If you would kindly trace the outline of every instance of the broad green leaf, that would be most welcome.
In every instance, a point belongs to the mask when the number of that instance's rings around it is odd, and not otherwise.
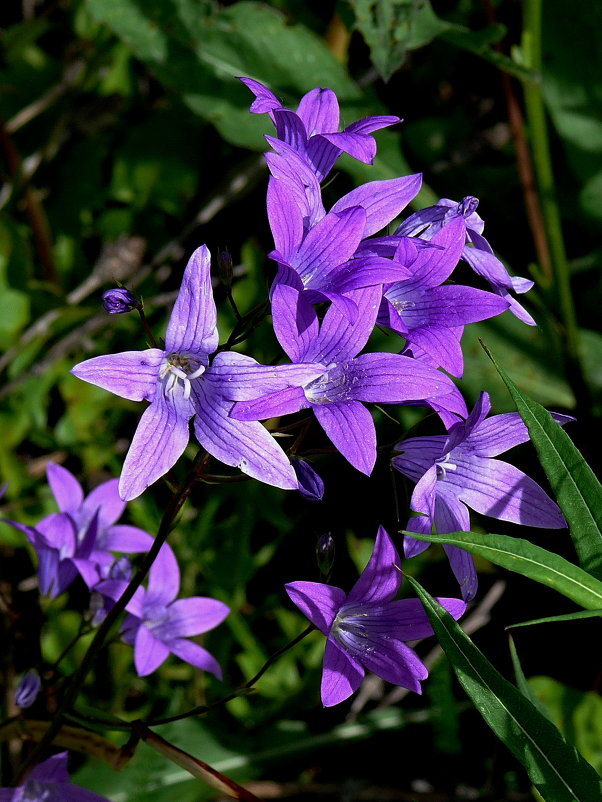
[[[96,19],[108,25],[130,48],[136,57],[147,64],[162,84],[176,93],[194,112],[215,125],[226,140],[237,145],[259,149],[264,145],[261,133],[271,125],[264,115],[249,114],[249,107],[252,97],[248,90],[236,80],[237,76],[251,76],[269,84],[278,92],[292,93],[295,99],[308,90],[325,83],[337,93],[342,102],[359,103],[360,92],[322,40],[301,25],[290,26],[279,12],[259,3],[239,2],[230,7],[217,10],[211,3],[200,3],[195,0],[148,0],[143,4],[130,0],[86,0],[87,7]]]
[[[449,28],[450,24],[438,18],[432,8],[429,0],[348,0],[355,14],[355,26],[361,33],[370,49],[373,63],[383,79],[388,80],[394,72],[402,66],[407,51],[419,48],[429,43],[437,36]]]
[[[602,772],[602,700],[598,694],[592,691],[585,692],[565,685],[550,677],[538,676],[527,679],[529,687],[547,710],[550,718],[562,733],[575,744],[577,748],[599,773]]]
[[[498,737],[524,766],[531,780],[544,799],[556,802],[594,802],[602,793],[602,780],[574,747],[567,744],[557,729],[509,682],[499,673],[447,612],[413,578],[407,577],[423,604],[440,643],[464,689],[486,722]]]
[[[444,534],[420,535],[411,532],[413,537],[431,542],[453,545],[485,558],[496,564],[553,588],[586,609],[596,610],[602,607],[602,583],[590,574],[562,557],[520,538],[494,534],[482,534],[471,532],[457,532]]]
[[[595,576],[602,579],[602,487],[593,472],[561,426],[554,421],[548,411],[539,404],[523,394],[486,349],[498,372],[506,385],[527,428],[558,502],[567,520],[572,538],[582,567]]]

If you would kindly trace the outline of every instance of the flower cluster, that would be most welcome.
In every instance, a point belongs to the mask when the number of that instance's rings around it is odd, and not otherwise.
[[[91,592],[91,624],[97,625],[125,590],[132,573],[129,561],[115,553],[129,554],[149,551],[153,541],[151,535],[136,527],[116,523],[127,505],[118,494],[118,479],[112,479],[98,486],[86,497],[76,478],[62,466],[49,462],[47,469],[48,482],[60,512],[46,517],[34,527],[3,519],[9,524],[24,532],[38,556],[38,582],[41,594],[55,598],[66,590],[79,574]],[[229,614],[229,607],[215,599],[196,597],[176,600],[180,587],[180,572],[174,553],[169,544],[163,544],[150,570],[148,589],[140,588],[126,607],[129,614],[122,628],[123,640],[134,647],[134,663],[139,676],[148,675],[164,662],[170,652],[184,660],[221,678],[221,670],[214,658],[199,645],[186,639],[214,628]],[[35,672],[28,672],[17,690],[17,704],[22,707],[31,705],[40,689],[40,676]]]
[[[476,197],[448,200],[409,215],[390,232],[390,228],[421,190],[420,174],[366,183],[328,205],[321,186],[342,153],[371,164],[377,151],[373,132],[401,121],[393,116],[367,117],[339,130],[339,104],[333,91],[317,88],[304,95],[296,111],[284,107],[267,87],[250,78],[241,79],[255,96],[250,112],[270,115],[276,136],[269,136],[267,210],[274,246],[269,255],[276,273],[269,294],[274,333],[286,358],[267,366],[246,355],[219,344],[209,249],[203,244],[191,255],[167,326],[163,346],[92,357],[72,368],[74,376],[129,400],[147,402],[127,454],[119,480],[106,481],[86,497],[76,479],[60,465],[49,464],[47,477],[59,510],[32,527],[9,521],[25,533],[39,557],[39,590],[52,598],[62,593],[79,574],[93,594],[93,624],[99,623],[129,585],[132,567],[125,555],[148,551],[152,536],[134,527],[117,524],[126,504],[171,470],[190,442],[190,427],[206,454],[270,486],[297,490],[311,502],[322,499],[325,483],[293,447],[286,452],[261,421],[309,410],[340,455],[362,474],[371,475],[378,457],[377,434],[369,404],[427,406],[437,414],[446,434],[410,438],[397,443],[391,465],[415,483],[407,529],[417,534],[470,529],[469,509],[515,523],[554,528],[566,525],[558,507],[532,479],[496,457],[529,436],[517,413],[487,417],[491,403],[483,392],[471,414],[453,379],[463,376],[462,336],[466,325],[509,312],[530,326],[535,321],[514,296],[529,291],[532,281],[510,275],[485,238]],[[291,600],[327,638],[321,691],[324,706],[339,704],[358,688],[366,671],[419,693],[428,671],[407,643],[433,633],[424,609],[416,599],[396,599],[402,584],[400,561],[391,537],[380,527],[369,563],[350,592],[324,583],[292,581],[285,588]],[[218,626],[230,612],[224,603],[201,595],[179,600],[180,572],[172,547],[164,543],[150,569],[147,587],[139,586],[127,604],[121,637],[133,647],[136,671],[141,677],[152,673],[171,654],[221,678],[218,661],[191,638]],[[456,620],[477,591],[477,580],[471,556],[451,546],[447,550],[463,599],[438,599]],[[142,307],[130,291],[117,287],[104,295],[104,306],[111,315]],[[390,330],[397,353],[374,351],[370,339],[376,326]],[[485,282],[482,288],[455,283],[454,272],[461,259]],[[32,703],[40,685],[30,679],[19,692],[23,708]],[[407,558],[429,545],[408,535],[404,541]],[[231,260],[222,256],[222,273],[231,281]]]

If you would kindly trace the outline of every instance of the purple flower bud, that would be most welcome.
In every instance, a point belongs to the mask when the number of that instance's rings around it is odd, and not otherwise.
[[[105,292],[102,297],[103,306],[107,313],[112,314],[119,314],[129,312],[136,308],[138,302],[135,295],[131,291],[124,287],[113,288]]]
[[[324,486],[321,478],[308,463],[301,459],[293,458],[291,462],[298,481],[298,491],[307,499],[313,501],[319,501],[323,498],[324,492]]]
[[[316,545],[316,557],[319,569],[323,577],[329,577],[334,562],[335,554],[335,543],[333,538],[329,532],[320,536]]]
[[[462,200],[458,205],[458,212],[465,218],[469,217],[473,213],[475,212],[479,204],[479,199],[474,196],[465,196]]]
[[[22,677],[18,685],[15,695],[15,702],[18,707],[23,708],[28,708],[33,704],[41,688],[41,680],[39,674],[32,668]]]

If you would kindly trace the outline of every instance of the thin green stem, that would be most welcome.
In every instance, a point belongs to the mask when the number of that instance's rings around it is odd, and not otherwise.
[[[567,356],[574,363],[578,363],[579,355],[579,338],[574,304],[570,280],[570,271],[566,255],[562,231],[562,222],[555,191],[553,170],[550,154],[546,116],[541,83],[541,79],[536,82],[525,81],[524,86],[527,121],[533,159],[547,235],[561,316],[565,331]],[[540,76],[542,68],[541,37],[542,0],[525,0],[524,5],[523,34],[522,43],[525,65]]]
[[[148,323],[144,310],[142,302],[140,302],[136,307],[146,335],[151,345],[156,348],[159,347],[155,337]]]
[[[242,695],[245,695],[253,691],[255,685],[268,669],[281,655],[285,653],[302,640],[316,628],[311,624],[292,640],[272,654],[266,661],[258,672],[249,680],[231,693],[218,699],[210,704],[198,706],[180,714],[165,718],[144,722],[145,726],[157,726],[169,723],[189,717],[206,713]]]

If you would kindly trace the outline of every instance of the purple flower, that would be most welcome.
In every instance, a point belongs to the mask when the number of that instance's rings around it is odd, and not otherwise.
[[[256,97],[250,108],[251,113],[268,113],[276,128],[277,137],[295,149],[311,167],[320,182],[324,179],[343,151],[365,163],[373,163],[376,152],[376,144],[372,132],[400,122],[400,118],[393,116],[375,116],[364,118],[346,127],[343,132],[339,132],[339,106],[335,93],[329,89],[315,88],[303,96],[296,112],[284,108],[276,96],[264,85],[253,79],[241,77],[242,81]]]
[[[367,669],[389,682],[421,693],[420,682],[428,676],[428,670],[406,642],[424,638],[434,633],[421,603],[416,599],[393,600],[399,591],[402,581],[399,557],[387,532],[380,526],[373,553],[366,567],[348,595],[340,588],[320,583],[299,581],[286,584],[287,594],[305,616],[327,637],[321,687],[322,704],[328,708],[345,700],[359,687]],[[437,599],[457,620],[464,612],[466,604],[458,599]]]
[[[268,211],[276,248],[268,255],[278,263],[278,272],[272,288],[272,296],[277,285],[287,285],[304,294],[309,302],[332,301],[352,322],[357,314],[357,307],[349,295],[353,290],[376,286],[410,277],[409,269],[398,262],[378,256],[353,257],[366,232],[368,218],[366,208],[358,204],[330,212],[317,221],[309,231],[305,232],[301,210],[296,205],[288,184],[271,178],[268,195]]]
[[[394,233],[398,236],[418,235],[424,239],[430,239],[439,231],[455,219],[463,219],[466,230],[466,243],[462,251],[462,257],[472,268],[477,273],[487,280],[491,286],[492,290],[508,302],[510,311],[519,319],[529,325],[536,325],[534,319],[510,293],[514,292],[519,294],[527,292],[533,285],[533,281],[517,276],[511,276],[501,261],[495,256],[489,243],[482,235],[484,224],[482,218],[475,212],[479,202],[476,197],[467,196],[459,203],[449,199],[440,199],[435,206],[428,207],[410,216]]]
[[[199,668],[209,672],[221,679],[221,669],[214,657],[202,647],[188,638],[211,630],[223,621],[230,611],[226,604],[214,599],[205,597],[193,597],[176,600],[180,587],[180,572],[171,546],[164,544],[150,570],[147,589],[140,587],[126,607],[129,614],[125,619],[122,629],[123,640],[134,647],[135,668],[139,676],[145,676],[156,670],[171,653]],[[117,600],[123,593],[126,583],[119,580],[107,580],[98,586],[98,590],[104,595]]]
[[[119,314],[126,313],[133,310],[137,306],[138,302],[136,297],[131,291],[124,287],[113,288],[103,293],[102,298],[103,306],[106,312],[110,314]]]
[[[119,493],[123,499],[132,500],[168,471],[182,454],[189,440],[189,421],[195,415],[194,427],[197,440],[215,458],[269,484],[286,489],[295,489],[297,485],[295,474],[285,454],[266,429],[258,422],[242,422],[228,417],[234,401],[255,397],[263,392],[286,387],[304,377],[317,375],[314,367],[294,366],[288,375],[281,372],[276,376],[272,367],[259,365],[253,359],[234,352],[218,353],[210,366],[209,357],[217,348],[216,308],[213,298],[210,273],[210,253],[204,244],[194,252],[186,267],[181,288],[167,328],[164,350],[157,348],[96,357],[76,365],[71,372],[80,378],[130,400],[150,402],[140,421],[124,463],[119,485]]]
[[[410,238],[402,238],[396,250],[395,258],[411,268],[411,278],[388,285],[385,289],[377,323],[395,330],[404,337],[416,356],[416,348],[420,349],[431,364],[442,367],[453,375],[463,376],[463,358],[459,337],[465,324],[482,320],[500,314],[511,305],[496,294],[457,284],[439,286],[448,278],[458,261],[465,243],[465,226],[461,219],[455,218],[434,235],[431,242],[434,247],[417,249]]]
[[[36,670],[30,669],[20,680],[15,693],[15,704],[19,707],[24,709],[30,707],[35,701],[41,689],[41,678]]]
[[[112,552],[134,553],[148,551],[153,541],[151,535],[136,527],[116,524],[127,504],[119,497],[117,478],[98,485],[85,497],[81,486],[72,473],[60,465],[50,462],[47,467],[47,478],[60,513],[49,515],[32,528],[13,521],[5,521],[24,532],[34,547],[39,560],[38,577],[40,592],[54,598],[65,590],[79,573],[90,589],[103,577],[103,569],[111,565],[114,559]]]
[[[485,419],[491,408],[488,393],[482,392],[472,412],[465,421],[453,425],[447,435],[410,438],[397,444],[396,448],[400,453],[392,459],[393,466],[403,474],[417,483],[411,498],[411,510],[422,514],[410,519],[407,530],[429,535],[434,525],[438,534],[470,530],[469,507],[482,514],[502,520],[534,527],[561,528],[567,525],[559,508],[539,485],[514,466],[494,458],[516,445],[529,440],[528,430],[517,413],[506,413]],[[477,592],[477,579],[472,556],[458,547],[444,546],[464,599],[471,600]],[[406,535],[404,546],[406,558],[425,551],[429,544]],[[554,414],[555,421],[563,424],[573,419],[569,416]]]
[[[72,784],[67,769],[68,755],[66,751],[54,755],[36,766],[31,772],[24,783],[16,788],[0,788],[0,802],[110,802],[106,798],[88,790]]]
[[[332,304],[320,325],[316,312],[298,291],[286,285],[277,285],[272,298],[273,321],[276,334],[284,350],[294,362],[313,363],[322,372],[316,378],[285,390],[273,392],[257,399],[237,404],[232,411],[232,416],[244,420],[258,420],[291,413],[306,408],[312,409],[324,431],[342,455],[355,467],[367,475],[371,474],[376,458],[376,431],[371,415],[362,402],[393,404],[436,398],[444,407],[448,398],[453,408],[456,400],[454,386],[449,378],[432,367],[406,356],[383,353],[368,353],[356,356],[365,345],[373,329],[381,294],[380,288],[352,291],[348,297],[358,309],[354,324]],[[290,366],[283,365],[274,370],[283,370]]]

